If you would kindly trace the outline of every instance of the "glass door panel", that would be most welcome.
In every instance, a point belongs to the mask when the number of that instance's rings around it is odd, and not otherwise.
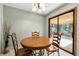
[[[50,34],[57,33],[57,16],[56,18],[50,19]]]
[[[73,12],[69,12],[71,13],[62,14],[64,15],[59,16],[59,32],[63,34],[62,35],[60,43],[60,47],[61,47],[66,50],[72,53],[73,49],[73,35],[72,37],[73,31]]]

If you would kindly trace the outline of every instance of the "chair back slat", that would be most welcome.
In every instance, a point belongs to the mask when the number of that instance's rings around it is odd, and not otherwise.
[[[32,32],[32,36],[34,37],[35,36],[39,36],[39,32]]]
[[[54,33],[53,36],[53,43],[52,44],[58,47],[59,47],[60,44],[61,34],[58,33]]]
[[[12,36],[12,41],[15,52],[15,55],[18,49],[18,44],[17,40],[16,33],[13,32],[11,38]]]

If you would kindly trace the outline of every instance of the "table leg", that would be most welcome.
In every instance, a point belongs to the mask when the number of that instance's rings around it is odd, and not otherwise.
[[[44,49],[40,50],[34,50],[33,53],[34,56],[43,56],[44,54]]]

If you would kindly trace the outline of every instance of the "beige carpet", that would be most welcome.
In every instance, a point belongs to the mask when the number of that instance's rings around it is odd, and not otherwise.
[[[14,50],[12,48],[9,53],[5,54],[0,54],[0,56],[14,56],[15,54],[14,55]],[[58,51],[60,52],[60,56],[74,56],[62,50]],[[54,55],[53,54],[53,53],[50,55],[49,56],[58,56],[57,52],[56,51]],[[44,56],[47,56],[46,50]]]

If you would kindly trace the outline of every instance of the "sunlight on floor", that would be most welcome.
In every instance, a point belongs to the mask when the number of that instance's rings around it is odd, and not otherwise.
[[[72,41],[68,39],[62,38],[61,37],[60,46],[65,47],[73,43],[72,42]]]

